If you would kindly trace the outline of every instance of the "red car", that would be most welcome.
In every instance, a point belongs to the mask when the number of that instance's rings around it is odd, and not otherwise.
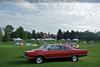
[[[44,45],[39,48],[40,49],[36,49],[29,51],[25,51],[25,57],[30,60],[34,60],[36,63],[40,63],[44,62],[44,60],[52,58],[64,58],[69,57],[73,62],[77,61],[79,57],[83,56],[87,56],[88,51],[87,50],[79,49],[74,48],[68,45],[56,45],[52,44],[54,45],[47,44],[49,45]]]

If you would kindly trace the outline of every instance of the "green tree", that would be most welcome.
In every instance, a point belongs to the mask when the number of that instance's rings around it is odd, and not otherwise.
[[[28,33],[28,39],[31,39],[32,37],[32,35],[29,31]]]
[[[16,33],[14,32],[13,31],[10,35],[11,39],[14,38],[16,38]]]
[[[8,25],[4,28],[5,34],[11,34],[12,33],[14,29],[13,26],[9,25]]]
[[[35,30],[32,30],[32,38],[37,39],[37,36]]]
[[[11,40],[10,36],[11,35],[5,34],[2,39],[3,42],[6,42]]]
[[[3,35],[3,31],[1,27],[0,28],[0,42],[2,39]]]
[[[37,38],[41,38],[41,36],[39,32],[37,32]]]
[[[74,30],[71,30],[70,35],[70,39],[72,39],[76,38],[76,34]]]
[[[40,38],[43,39],[44,39],[44,33],[42,32],[40,32]]]
[[[18,28],[17,29],[15,32],[15,36],[16,38],[20,38],[24,39],[25,38],[24,34],[24,30],[22,26],[21,26]]]
[[[11,40],[10,36],[11,37],[10,35],[13,31],[14,30],[13,26],[9,25],[7,25],[4,29],[4,31],[5,35],[3,36],[2,41],[10,41]]]
[[[36,38],[44,39],[44,33],[42,32],[37,32],[36,36],[38,37]]]
[[[88,30],[84,32],[83,35],[83,39],[88,41],[93,40],[97,39],[96,38],[95,34],[96,36],[96,34],[92,32],[91,32]],[[98,36],[97,38],[99,38]]]
[[[63,32],[63,38],[65,39],[69,39],[70,38],[70,34],[69,29],[67,32]]]
[[[57,33],[57,39],[60,40],[63,38],[63,34],[60,28]]]
[[[29,36],[29,32],[28,31],[24,31],[24,35],[23,39],[28,39]]]

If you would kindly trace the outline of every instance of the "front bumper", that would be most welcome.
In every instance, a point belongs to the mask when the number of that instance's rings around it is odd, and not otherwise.
[[[34,59],[32,57],[24,56],[26,59]]]

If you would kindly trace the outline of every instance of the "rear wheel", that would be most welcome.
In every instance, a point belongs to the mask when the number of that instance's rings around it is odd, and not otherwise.
[[[35,58],[35,62],[39,64],[44,62],[44,58],[42,56],[38,56]]]
[[[78,61],[78,56],[73,56],[72,55],[71,60],[74,62]]]

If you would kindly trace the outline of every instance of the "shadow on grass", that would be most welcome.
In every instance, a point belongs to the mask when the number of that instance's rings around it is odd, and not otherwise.
[[[21,59],[26,57],[22,56],[19,56],[16,58],[21,58]]]
[[[22,60],[20,59],[21,60],[9,61],[8,60],[7,64],[18,65],[19,65],[32,64],[37,64],[33,62],[35,61],[30,61],[23,59]],[[49,63],[56,62],[71,62],[70,59],[66,59],[65,57],[65,59],[61,58],[62,59],[51,59],[45,60],[44,64],[45,63]]]
[[[48,62],[71,62],[69,58],[58,58],[60,59],[56,58],[54,59],[49,59],[44,62],[50,63]]]
[[[13,61],[11,61],[5,62],[8,64],[15,65],[19,65],[30,64],[34,64],[32,62],[24,60],[17,60]]]

